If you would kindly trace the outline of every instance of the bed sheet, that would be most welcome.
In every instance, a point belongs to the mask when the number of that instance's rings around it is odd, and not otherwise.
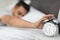
[[[9,26],[0,26],[0,40],[60,40],[60,35],[55,37],[48,37],[43,34],[41,29],[37,29],[29,28],[17,28]]]

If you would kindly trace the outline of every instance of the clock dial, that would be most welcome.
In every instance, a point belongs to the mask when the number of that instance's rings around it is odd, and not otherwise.
[[[57,29],[55,24],[49,22],[45,24],[43,28],[43,33],[48,36],[52,36],[56,33]]]

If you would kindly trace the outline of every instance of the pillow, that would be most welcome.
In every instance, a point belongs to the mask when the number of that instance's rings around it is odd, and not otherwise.
[[[39,20],[41,19],[41,16],[42,18],[45,14],[43,12],[39,11],[33,7],[31,7],[30,10],[25,16],[21,17],[22,19],[27,21],[30,22],[35,23]]]

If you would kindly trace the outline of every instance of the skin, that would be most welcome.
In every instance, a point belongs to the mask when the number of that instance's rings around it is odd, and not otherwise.
[[[14,7],[12,11],[13,11],[13,16],[6,15],[1,18],[1,20],[4,24],[8,24],[14,26],[14,27],[25,28],[42,28],[44,24],[44,22],[43,21],[47,19],[48,19],[48,18],[50,19],[54,17],[52,16],[54,15],[50,14],[46,15],[41,18],[40,20],[35,23],[31,23],[27,21],[21,19],[20,17],[24,17],[22,16],[26,15],[27,11],[25,10],[23,6],[18,7],[20,8],[16,8]],[[50,18],[49,17],[52,17]]]

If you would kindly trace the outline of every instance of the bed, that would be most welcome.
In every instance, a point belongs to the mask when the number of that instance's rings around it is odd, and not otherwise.
[[[17,28],[10,26],[0,26],[0,40],[60,40],[60,36],[52,37],[48,37],[43,34],[41,29],[37,29],[27,28]]]
[[[1,23],[0,30],[0,40],[60,40],[60,35],[59,35],[55,37],[49,37],[45,36],[42,32],[42,29],[38,29],[28,28],[17,28],[10,26],[2,25]],[[11,8],[10,5],[7,7],[7,10],[10,10],[9,7]],[[35,7],[33,4],[33,3],[32,1],[32,5]],[[12,4],[14,2],[13,0]],[[1,10],[0,12],[1,14]],[[3,0],[3,1],[4,1],[5,0]],[[15,1],[16,3],[16,0]],[[5,7],[5,9],[6,9],[6,8]],[[37,7],[37,9],[38,9],[38,8]],[[44,10],[43,9],[43,11],[44,11]],[[2,10],[2,12],[3,12],[3,11]],[[3,15],[3,14],[2,13],[2,15]]]

